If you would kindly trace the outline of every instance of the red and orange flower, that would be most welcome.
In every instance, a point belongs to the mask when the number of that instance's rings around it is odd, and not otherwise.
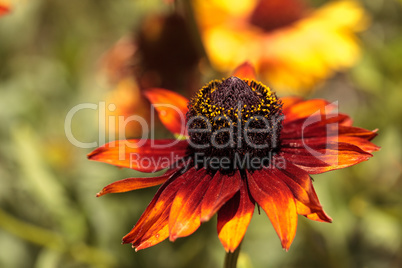
[[[10,12],[10,2],[7,0],[0,0],[0,16],[4,15]]]
[[[304,100],[297,98],[279,98],[266,86],[255,80],[254,69],[247,63],[240,66],[228,79],[212,81],[201,89],[190,102],[174,93],[164,89],[152,89],[145,92],[148,98],[155,106],[163,123],[174,133],[188,138],[179,140],[170,139],[158,140],[123,140],[112,142],[98,148],[88,155],[89,159],[146,172],[152,172],[169,167],[162,176],[147,178],[130,178],[115,182],[105,187],[97,196],[112,193],[124,192],[162,184],[151,202],[134,227],[123,239],[123,243],[130,243],[138,250],[152,246],[168,238],[172,241],[189,235],[196,231],[202,222],[208,221],[214,214],[218,214],[218,236],[226,251],[234,252],[242,240],[253,215],[256,204],[266,212],[280,239],[283,247],[288,250],[296,234],[298,214],[316,221],[331,222],[331,218],[325,213],[315,192],[310,174],[317,174],[354,165],[370,158],[379,147],[369,141],[376,136],[376,132],[354,127],[348,115],[335,113],[336,106],[322,99]],[[187,126],[184,130],[181,113],[186,113]],[[177,109],[169,109],[173,104]],[[169,102],[167,106],[160,105]]]

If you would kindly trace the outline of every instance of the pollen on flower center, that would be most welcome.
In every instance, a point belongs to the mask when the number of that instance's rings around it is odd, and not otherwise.
[[[270,157],[279,149],[279,137],[283,119],[281,102],[268,87],[254,80],[243,80],[237,77],[230,77],[224,80],[214,80],[199,90],[190,102],[187,116],[190,150],[198,166],[204,166],[208,169],[232,171],[236,169],[257,169],[269,164]],[[250,161],[254,162],[254,166],[250,166]]]

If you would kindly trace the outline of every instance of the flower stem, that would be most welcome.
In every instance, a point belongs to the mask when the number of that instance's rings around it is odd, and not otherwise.
[[[229,252],[226,253],[224,263],[224,268],[236,268],[237,266],[237,262],[241,247],[241,242],[239,245],[233,253],[229,251]]]

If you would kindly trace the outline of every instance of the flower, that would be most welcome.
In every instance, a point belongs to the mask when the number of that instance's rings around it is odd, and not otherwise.
[[[105,96],[107,105],[111,104],[113,109],[106,109],[106,119],[104,123],[105,131],[111,136],[113,135],[121,139],[126,137],[131,138],[140,136],[144,132],[143,125],[150,122],[149,103],[143,95],[143,89],[159,87],[174,89],[178,91],[183,91],[183,89],[194,88],[198,77],[197,65],[201,56],[183,17],[175,12],[170,14],[149,15],[145,17],[136,31],[122,38],[104,54],[100,62],[101,71],[105,75],[115,88]],[[140,117],[145,120],[139,121],[135,117]]]
[[[153,14],[145,17],[141,22],[138,28],[129,35],[122,38],[111,48],[105,53],[101,62],[101,67],[111,81],[118,81],[124,78],[129,77],[135,78],[138,82],[140,88],[161,87],[171,89],[182,89],[192,86],[197,72],[197,66],[201,57],[200,53],[197,50],[196,44],[183,16],[174,12],[170,14],[157,15]]]
[[[211,62],[215,68],[221,71],[231,70],[246,60],[251,61],[265,80],[278,91],[284,90],[302,93],[306,93],[319,83],[330,77],[337,71],[341,71],[354,65],[359,57],[360,50],[355,33],[361,31],[366,28],[368,19],[360,5],[355,1],[348,0],[332,1],[316,9],[310,8],[303,0],[238,0],[234,2],[230,0],[196,0],[194,6],[195,12],[206,50]],[[210,14],[220,14],[215,16]]]
[[[202,222],[208,221],[214,214],[218,214],[218,236],[226,251],[232,252],[238,247],[244,236],[254,211],[256,204],[266,212],[281,241],[282,247],[288,250],[294,238],[299,214],[316,221],[331,222],[331,218],[325,213],[315,192],[310,174],[317,174],[354,165],[370,158],[379,147],[369,141],[376,136],[376,132],[354,127],[349,115],[334,113],[336,106],[322,99],[304,100],[295,97],[279,98],[266,86],[255,80],[254,70],[250,64],[244,63],[228,79],[212,81],[201,89],[188,104],[184,98],[178,98],[176,93],[161,89],[146,91],[149,99],[156,107],[162,121],[173,133],[186,135],[188,139],[138,140],[122,140],[109,143],[88,154],[89,159],[146,172],[168,169],[163,175],[149,178],[129,178],[112,183],[104,188],[97,196],[112,193],[124,192],[162,184],[152,200],[134,227],[123,239],[123,243],[130,243],[138,250],[152,246],[168,238],[172,241],[189,235],[196,231]],[[187,112],[187,134],[183,129],[180,116],[181,112]],[[172,103],[178,106],[177,110],[166,110]],[[159,106],[166,101],[170,103],[167,107]]]
[[[10,12],[10,2],[7,0],[0,0],[0,16],[4,15]]]

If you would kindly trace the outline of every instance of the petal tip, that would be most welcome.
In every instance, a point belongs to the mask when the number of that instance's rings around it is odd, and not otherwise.
[[[211,218],[211,216],[210,215],[206,215],[200,218],[201,223],[202,222],[206,222],[210,220]]]
[[[169,239],[171,242],[175,242],[175,240],[179,237],[175,234],[173,235],[172,233],[169,237]]]
[[[256,72],[253,66],[250,62],[247,61],[245,62],[236,68],[232,75],[242,79],[256,79]]]
[[[99,197],[102,196],[106,194],[104,191],[104,189],[103,189],[95,195],[97,196],[95,197]]]
[[[97,160],[96,157],[98,155],[104,151],[105,150],[101,147],[97,148],[91,152],[87,154],[87,158],[90,160]]]
[[[293,242],[287,239],[283,239],[281,242],[282,247],[287,253],[289,249],[292,243]]]

